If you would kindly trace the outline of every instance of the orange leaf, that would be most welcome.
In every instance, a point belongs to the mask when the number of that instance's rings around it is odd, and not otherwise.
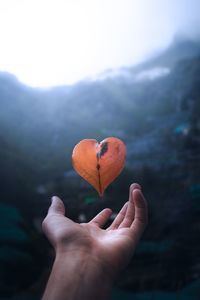
[[[125,145],[119,138],[110,137],[105,139],[99,143],[93,139],[85,139],[79,142],[74,148],[72,155],[72,160],[73,166],[77,173],[90,183],[98,192],[101,197],[108,186],[121,172],[124,166],[125,161],[126,149]]]

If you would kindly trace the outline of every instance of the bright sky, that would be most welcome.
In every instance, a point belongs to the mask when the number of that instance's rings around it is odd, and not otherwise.
[[[66,84],[70,84],[89,76],[89,77],[110,68],[132,65],[141,61],[146,57],[170,44],[176,31],[190,33],[191,29],[199,27],[200,0],[0,0],[0,71],[6,71],[16,75],[23,82],[32,86],[48,86]]]

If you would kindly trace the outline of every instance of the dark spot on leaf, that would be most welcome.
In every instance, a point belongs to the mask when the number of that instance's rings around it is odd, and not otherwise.
[[[100,156],[102,156],[107,152],[108,148],[108,143],[106,142],[104,142],[101,147],[100,154]]]
[[[108,148],[108,142],[105,142],[101,144],[101,149],[97,154],[97,159],[99,159],[107,152]]]

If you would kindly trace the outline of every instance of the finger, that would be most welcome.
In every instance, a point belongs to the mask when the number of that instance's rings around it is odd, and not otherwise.
[[[132,195],[135,206],[135,216],[134,220],[131,225],[131,228],[133,232],[135,238],[138,240],[142,234],[147,224],[148,220],[148,215],[147,204],[145,199],[142,193],[139,189],[135,189],[137,190],[133,190]]]
[[[128,206],[128,202],[126,202],[122,208],[113,222],[107,229],[108,230],[112,229],[116,229],[120,226],[123,221],[127,211]],[[131,198],[131,191],[136,188],[141,189],[140,185],[136,183],[133,183],[130,187],[129,198],[129,202]]]
[[[99,227],[103,227],[105,225],[112,213],[112,210],[108,208],[107,208],[103,210],[92,219],[89,223],[95,224],[99,226]]]
[[[55,196],[52,197],[52,202],[50,208],[49,206],[48,215],[55,214],[65,215],[65,207],[63,202],[59,197]]]
[[[112,223],[107,229],[108,230],[113,229],[117,229],[123,220],[126,213],[127,208],[128,206],[128,202],[126,202],[116,217]]]
[[[119,228],[127,227],[131,227],[130,226],[132,223],[134,219],[135,210],[134,209],[134,204],[132,194],[133,189],[134,191],[135,186],[133,185],[130,186],[129,195],[129,199],[127,209],[124,217],[123,220],[119,226]]]
[[[135,213],[135,207],[133,199],[133,190],[137,189],[141,190],[141,186],[139,184],[135,183],[132,183],[129,190],[129,200],[127,210],[124,218],[122,222],[119,227],[120,228],[130,227],[134,219]]]

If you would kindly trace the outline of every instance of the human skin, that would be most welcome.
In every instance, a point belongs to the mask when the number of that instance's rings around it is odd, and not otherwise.
[[[108,299],[115,279],[118,275],[127,265],[132,257],[137,244],[144,230],[147,223],[147,205],[140,187],[137,183],[130,186],[129,199],[124,205],[112,223],[107,229],[102,229],[112,213],[111,209],[107,208],[103,210],[88,223],[76,223],[65,216],[65,208],[63,203],[58,197],[54,196],[47,215],[43,222],[43,230],[55,250],[55,259],[49,279],[42,300],[80,300],[84,299],[91,300],[103,300]]]

